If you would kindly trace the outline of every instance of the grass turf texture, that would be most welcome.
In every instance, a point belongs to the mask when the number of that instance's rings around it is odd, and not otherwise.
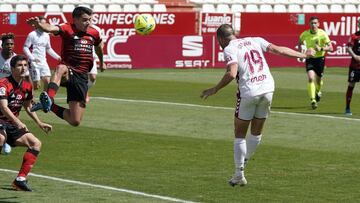
[[[326,69],[325,80],[322,99],[317,110],[311,110],[306,90],[306,76],[303,69],[290,69],[271,69],[277,86],[274,98],[273,112],[266,125],[262,144],[246,169],[246,174],[249,184],[244,188],[227,186],[227,181],[233,173],[233,164],[232,143],[233,137],[232,122],[235,91],[236,87],[234,83],[204,101],[199,98],[200,92],[216,83],[223,76],[224,70],[135,70],[109,71],[99,74],[97,83],[91,90],[91,96],[169,102],[228,107],[224,109],[219,109],[151,103],[120,101],[111,101],[93,97],[87,108],[82,126],[76,128],[70,127],[64,122],[56,118],[54,114],[38,114],[43,118],[54,125],[54,132],[46,137],[29,119],[22,111],[22,116],[28,126],[44,143],[38,161],[31,172],[39,174],[132,190],[193,201],[209,202],[353,202],[360,199],[357,188],[360,187],[358,170],[360,163],[354,161],[360,151],[357,145],[360,139],[356,132],[360,120],[344,120],[303,114],[318,114],[343,117],[347,73],[347,69]],[[26,193],[9,190],[9,186],[16,174],[0,172],[0,201],[17,202],[160,202],[162,200],[119,192],[48,180],[29,176],[29,182],[36,192]],[[24,149],[16,147],[10,156],[0,156],[0,168],[18,170]],[[355,119],[360,116],[359,90],[356,86],[353,98],[352,109]],[[301,115],[288,115],[277,112],[297,112]],[[61,90],[59,97],[64,94]],[[57,100],[64,104],[64,100]]]

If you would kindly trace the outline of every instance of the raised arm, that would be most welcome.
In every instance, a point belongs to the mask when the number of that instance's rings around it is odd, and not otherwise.
[[[48,23],[45,22],[41,23],[38,17],[31,17],[26,20],[27,23],[32,26],[43,31],[44,32],[46,32],[54,34],[58,34],[58,33],[60,30],[61,29],[57,26],[52,25]]]
[[[308,58],[314,56],[315,52],[314,50],[310,48],[304,53],[299,52],[294,50],[287,47],[279,46],[272,44],[270,44],[267,51],[274,54],[285,56],[293,58]]]

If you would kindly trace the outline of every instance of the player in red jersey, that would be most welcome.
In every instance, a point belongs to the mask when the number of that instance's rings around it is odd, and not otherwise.
[[[86,97],[88,89],[88,73],[93,66],[94,61],[93,54],[93,48],[95,45],[95,50],[100,62],[100,69],[106,69],[103,59],[102,41],[99,32],[91,26],[91,21],[93,13],[91,9],[84,7],[76,7],[73,11],[72,15],[73,19],[73,23],[68,23],[56,26],[41,22],[35,17],[27,19],[27,23],[45,32],[49,32],[58,35],[62,38],[62,48],[61,55],[62,61],[56,68],[54,76],[48,86],[48,91],[40,93],[40,103],[36,104],[32,110],[33,111],[41,109],[45,112],[52,111],[59,117],[65,120],[72,126],[78,126],[81,122],[86,105]],[[65,76],[67,80],[65,84],[67,89],[67,101],[69,105],[69,109],[66,109],[57,105],[53,101],[63,76]]]
[[[355,83],[360,81],[360,31],[358,31],[351,35],[351,36],[348,43],[348,51],[351,56],[352,56],[349,68],[348,81],[348,86],[346,94],[346,103],[345,114],[350,116],[352,114],[350,109],[350,105],[352,97],[354,86],[355,88]],[[358,26],[360,26],[360,19],[358,19]]]
[[[11,71],[11,75],[5,78],[0,79],[0,151],[5,142],[14,147],[17,146],[27,147],[28,148],[23,157],[23,160],[21,168],[16,178],[11,185],[17,190],[26,191],[32,191],[30,187],[27,184],[26,177],[35,163],[41,147],[41,143],[39,139],[34,136],[34,134],[30,133],[25,124],[18,118],[21,108],[24,107],[27,113],[38,125],[41,129],[47,133],[52,130],[52,126],[41,121],[40,120],[35,112],[30,112],[32,98],[33,98],[31,83],[25,79],[26,74],[28,67],[27,58],[22,55],[16,55],[10,60]]]

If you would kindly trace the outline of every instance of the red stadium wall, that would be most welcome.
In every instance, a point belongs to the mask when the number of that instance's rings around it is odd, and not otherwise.
[[[328,53],[327,60],[327,66],[347,66],[350,58],[345,49],[346,43],[351,33],[357,30],[356,20],[360,17],[360,14],[296,14],[284,13],[280,15],[271,13],[244,13],[235,15],[229,14],[215,14],[191,12],[170,12],[166,13],[153,13],[157,23],[155,31],[149,36],[137,36],[132,26],[135,13],[95,13],[93,22],[101,28],[105,42],[105,60],[109,68],[180,68],[203,67],[224,67],[222,53],[216,41],[214,33],[219,25],[223,23],[233,24],[237,29],[241,29],[240,36],[260,36],[275,44],[295,48],[301,32],[309,28],[308,23],[310,17],[314,15],[319,17],[322,27],[329,35],[335,49],[333,53]],[[16,36],[16,53],[22,53],[22,47],[27,35],[33,29],[24,22],[30,16],[45,15],[49,22],[55,24],[71,21],[71,13],[0,13],[0,32],[13,32]],[[270,65],[279,67],[298,66],[303,67],[303,64],[293,59],[268,54],[267,59]],[[62,41],[57,37],[51,37],[53,48],[59,53]],[[51,67],[55,66],[57,62],[48,57]]]

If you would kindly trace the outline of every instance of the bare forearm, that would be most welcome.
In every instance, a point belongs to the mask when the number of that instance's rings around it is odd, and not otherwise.
[[[100,63],[103,63],[103,51],[102,46],[99,46],[95,47],[95,52],[98,57]]]
[[[216,92],[228,85],[234,78],[231,74],[230,72],[226,72],[225,74],[219,82],[214,88],[215,88]]]
[[[22,122],[11,112],[11,110],[7,107],[3,108],[1,108],[1,111],[3,115],[13,123],[18,124]]]
[[[347,49],[349,53],[352,57],[353,58],[357,57],[359,55],[356,55],[352,49],[352,47],[348,47]]]
[[[271,50],[272,53],[280,55],[289,57],[294,58],[306,58],[306,55],[302,53],[296,51],[287,47],[279,47],[276,49]]]

